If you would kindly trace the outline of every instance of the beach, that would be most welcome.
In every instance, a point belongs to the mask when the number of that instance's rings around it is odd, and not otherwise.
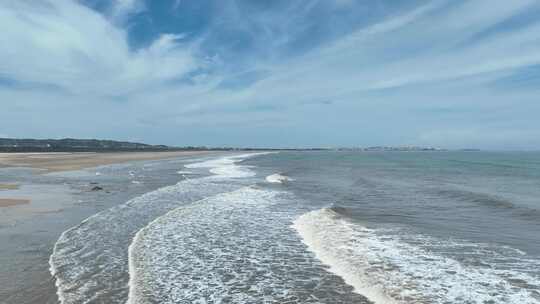
[[[10,169],[11,168],[27,170],[32,174],[38,174],[42,175],[70,171],[74,171],[108,165],[139,161],[147,161],[168,159],[178,157],[186,157],[208,153],[199,151],[176,151],[174,152],[124,152],[94,153],[90,152],[74,153],[0,153],[0,168]],[[7,180],[0,183],[0,208],[10,207],[22,205],[28,205],[42,194],[38,191],[34,193],[29,193],[28,189],[31,183],[25,185],[22,190],[17,180]],[[28,207],[18,210],[23,212],[27,211],[31,213],[37,208]]]
[[[175,166],[183,167],[177,163],[183,160],[213,154],[205,151],[177,151],[173,152],[128,152],[106,153],[0,153],[0,241],[1,245],[0,250],[0,303],[58,303],[54,281],[50,273],[48,261],[55,243],[62,232],[78,224],[86,218],[103,210],[125,202],[131,198],[178,181],[182,176],[176,173]]]
[[[170,152],[125,152],[93,153],[94,152],[85,153],[0,153],[0,167],[4,166],[17,167],[27,167],[44,170],[48,172],[77,170],[104,165],[134,161],[155,160],[178,157],[181,156],[198,155],[209,152],[197,151],[172,151]],[[0,190],[2,189],[2,185],[0,185]]]

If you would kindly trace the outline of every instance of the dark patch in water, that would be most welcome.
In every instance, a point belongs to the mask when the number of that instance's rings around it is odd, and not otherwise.
[[[497,208],[501,210],[507,210],[517,216],[526,220],[536,220],[540,219],[540,210],[520,206],[506,199],[493,195],[489,195],[484,193],[462,190],[450,190],[441,190],[436,192],[436,195],[464,202],[471,202],[486,207],[490,207]]]
[[[436,192],[437,195],[445,197],[462,201],[475,203],[491,207],[504,208],[510,209],[515,207],[512,202],[503,198],[483,193],[463,190],[458,190],[444,189]]]
[[[337,214],[342,216],[346,216],[346,217],[351,215],[351,212],[347,208],[339,206],[333,205],[335,206],[331,206],[329,209]]]

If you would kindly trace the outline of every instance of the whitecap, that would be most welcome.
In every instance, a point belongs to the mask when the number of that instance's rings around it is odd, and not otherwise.
[[[289,226],[299,210],[295,209],[294,197],[287,193],[250,186],[226,193],[222,193],[187,206],[182,206],[158,218],[138,232],[129,248],[130,288],[128,304],[159,303],[163,304],[188,303],[345,303],[367,304],[367,298],[357,294],[338,277],[327,272],[326,267],[316,260]]]
[[[479,244],[467,243],[459,248],[474,248],[485,251],[483,265],[466,265],[451,257],[442,255],[402,240],[398,233],[370,229],[348,220],[327,208],[307,213],[299,217],[293,225],[303,239],[303,241],[319,260],[328,265],[330,271],[344,278],[347,283],[355,287],[356,291],[365,295],[376,303],[498,303],[527,304],[540,303],[535,286],[540,286],[540,279],[527,272],[527,268],[536,269],[540,266],[537,261],[521,259],[519,254],[513,257],[517,262],[501,268],[497,265],[502,257],[493,252],[494,262],[490,264],[489,249]],[[430,242],[438,246],[452,247],[457,245],[449,241],[435,240],[419,235],[406,237],[417,240],[419,244]]]
[[[219,178],[243,178],[255,176],[255,172],[249,169],[249,166],[245,166],[239,165],[237,163],[247,158],[254,157],[254,156],[267,154],[269,153],[263,152],[259,153],[251,153],[247,154],[237,155],[228,156],[216,159],[212,159],[190,164],[185,165],[185,167],[190,169],[199,168],[208,168],[210,172]]]
[[[191,171],[185,170],[180,170],[176,172],[177,174],[182,175],[188,175],[195,174]]]
[[[222,169],[226,174],[217,175],[195,179],[185,179],[174,185],[168,186],[142,195],[122,204],[96,214],[86,219],[76,226],[62,233],[55,245],[49,262],[50,266],[50,271],[56,281],[57,291],[61,303],[84,303],[90,300],[99,302],[116,303],[123,303],[127,297],[128,289],[127,284],[129,278],[127,264],[128,247],[135,233],[156,218],[173,209],[218,193],[228,192],[243,186],[246,181],[238,178],[244,176],[250,176],[254,173],[246,166],[238,169],[235,163],[242,160],[243,156],[228,156],[212,160],[206,160],[203,165],[199,163],[191,164],[195,167],[205,167],[220,173]],[[233,183],[230,177],[235,178]],[[248,157],[254,154],[244,156]]]
[[[278,183],[280,184],[286,182],[293,181],[295,180],[287,176],[280,174],[273,174],[266,177],[265,180],[270,183]]]

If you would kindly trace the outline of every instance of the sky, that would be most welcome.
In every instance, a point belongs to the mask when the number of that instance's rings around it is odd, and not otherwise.
[[[402,145],[513,150],[540,149],[540,1],[446,0],[420,1],[372,0],[64,0],[5,0],[0,5],[0,137],[51,138],[102,138],[184,146],[191,145],[251,147],[332,147]]]

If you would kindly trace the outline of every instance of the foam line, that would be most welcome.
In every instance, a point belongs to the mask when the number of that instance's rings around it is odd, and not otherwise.
[[[278,173],[267,176],[265,179],[268,183],[276,183],[281,184],[285,182],[295,181],[293,179],[287,176]]]
[[[244,185],[240,178],[250,176],[254,174],[248,167],[235,164],[247,157],[259,155],[255,153],[238,156],[229,156],[192,164],[193,167],[203,167],[211,169],[226,168],[217,175],[181,181],[174,185],[168,186],[142,195],[122,204],[95,214],[84,220],[78,225],[63,232],[54,246],[53,252],[49,259],[50,271],[55,280],[58,296],[62,304],[75,303],[84,303],[91,300],[102,301],[106,299],[107,303],[124,303],[129,291],[126,286],[129,280],[129,271],[127,263],[128,249],[135,234],[153,220],[173,209],[218,193],[227,192],[238,188]],[[235,179],[234,183],[224,181]]]
[[[351,221],[330,209],[325,208],[304,214],[294,221],[293,228],[302,236],[303,241],[319,260],[328,265],[330,271],[340,276],[360,293],[365,295],[376,303],[480,303],[531,304],[540,303],[540,299],[535,288],[540,285],[540,278],[529,272],[540,267],[538,261],[527,259],[516,250],[507,250],[499,252],[485,244],[466,243],[461,244],[448,240],[431,239],[422,235],[404,234],[392,230],[384,231],[369,229]],[[482,263],[464,264],[452,258],[408,242],[404,238],[410,239],[426,247],[460,248],[465,253],[469,250],[482,252]]]

